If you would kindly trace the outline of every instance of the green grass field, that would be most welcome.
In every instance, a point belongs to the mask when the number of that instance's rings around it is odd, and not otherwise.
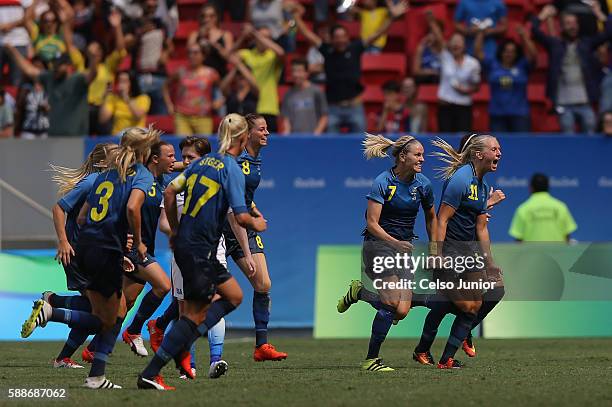
[[[469,365],[462,370],[444,371],[418,365],[410,359],[415,340],[389,340],[382,346],[385,362],[396,368],[396,372],[378,373],[360,371],[359,364],[367,347],[367,340],[316,340],[304,338],[277,338],[273,341],[278,348],[289,353],[289,358],[283,362],[256,363],[252,361],[252,343],[234,340],[226,344],[224,357],[230,365],[228,375],[216,380],[207,379],[204,374],[208,358],[207,343],[199,341],[199,376],[195,382],[180,381],[173,366],[164,370],[166,382],[177,387],[175,392],[140,391],[136,389],[136,377],[147,361],[133,355],[124,343],[118,343],[107,369],[107,376],[116,383],[124,386],[123,390],[94,391],[81,388],[87,369],[53,369],[49,362],[59,349],[60,342],[0,342],[0,405],[31,405],[32,401],[7,400],[8,388],[66,388],[67,399],[52,404],[134,406],[172,405],[183,406],[200,405],[223,406],[353,406],[462,405],[563,406],[612,405],[610,381],[612,374],[612,339],[556,340],[477,340],[478,358],[467,360],[461,352],[460,358]],[[434,355],[439,355],[443,341],[438,340]]]

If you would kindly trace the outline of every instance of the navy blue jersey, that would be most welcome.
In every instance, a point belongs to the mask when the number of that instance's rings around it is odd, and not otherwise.
[[[195,161],[180,175],[171,182],[172,187],[179,192],[186,190],[184,204],[178,232],[175,241],[175,248],[191,249],[195,250],[203,256],[216,249],[226,220],[229,207],[237,214],[248,212],[245,202],[245,179],[234,157],[217,153],[211,153]]]
[[[79,238],[79,244],[91,245],[112,250],[123,251],[125,247],[129,228],[126,210],[130,194],[133,189],[140,189],[146,194],[151,188],[154,180],[152,175],[140,162],[130,169],[125,183],[122,183],[117,170],[111,170],[98,175],[87,199],[88,203],[91,207],[87,215],[86,223],[82,226]]]
[[[489,188],[487,184],[484,180],[480,181],[476,175],[474,168],[471,164],[466,164],[458,169],[443,185],[442,196],[441,203],[447,204],[455,209],[455,213],[449,220],[446,233],[446,240],[465,241],[476,241],[476,218],[480,215],[486,213],[486,210]]]
[[[259,157],[255,158],[250,155],[247,150],[244,150],[241,155],[237,158],[237,162],[240,167],[245,178],[245,199],[248,209],[252,206],[255,191],[257,188],[261,180],[261,160]]]
[[[75,187],[60,199],[57,203],[67,215],[65,229],[69,244],[74,247],[77,241],[80,228],[77,223],[77,219],[82,206],[86,200],[99,173],[92,173],[77,183]]]
[[[411,182],[403,182],[390,169],[380,174],[373,183],[371,191],[366,197],[371,200],[383,205],[379,220],[379,224],[383,230],[396,239],[403,241],[410,241],[415,237],[413,232],[416,218],[420,207],[427,211],[434,205],[434,196],[430,180],[424,175],[417,173]],[[365,228],[364,235],[368,238],[373,238]]]
[[[142,240],[146,247],[149,254],[154,255],[155,247],[155,240],[158,223],[161,211],[161,207],[160,206],[163,200],[163,194],[166,187],[169,182],[169,178],[163,175],[161,175],[155,178],[151,187],[147,192],[145,198],[141,211],[141,232]]]

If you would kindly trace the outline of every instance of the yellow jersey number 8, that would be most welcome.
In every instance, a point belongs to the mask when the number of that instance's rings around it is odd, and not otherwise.
[[[90,212],[90,216],[93,221],[98,222],[102,221],[106,216],[108,212],[109,206],[109,201],[114,191],[114,187],[113,183],[109,181],[100,183],[95,192],[99,196],[99,200],[98,204],[102,207],[99,211],[97,207],[92,207]]]
[[[198,213],[205,204],[209,200],[220,191],[221,184],[205,176],[200,176],[199,183],[207,187],[206,192],[200,196],[193,208],[189,214],[192,217],[196,217]],[[187,188],[187,197],[183,209],[183,214],[187,213],[192,198],[193,190],[197,180],[198,174],[193,174],[186,180]]]

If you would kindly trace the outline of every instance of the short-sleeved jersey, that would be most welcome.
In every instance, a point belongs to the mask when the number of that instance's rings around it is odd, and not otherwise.
[[[513,217],[509,233],[514,238],[525,241],[565,242],[568,236],[577,229],[577,225],[568,208],[563,202],[553,197],[547,192],[536,192],[531,195],[529,199],[520,205],[517,209]]]
[[[146,193],[145,200],[141,209],[141,234],[142,240],[146,247],[149,254],[154,255],[155,249],[155,240],[156,232],[161,211],[160,205],[163,200],[163,193],[169,181],[168,177],[162,175],[155,178],[151,187]]]
[[[80,227],[77,223],[78,216],[82,206],[86,200],[99,173],[92,173],[78,182],[75,187],[60,199],[57,203],[67,215],[65,227],[67,238],[73,248],[77,241]]]
[[[225,223],[229,206],[237,214],[248,212],[245,202],[245,178],[234,157],[217,153],[211,153],[193,162],[185,171],[172,181],[170,185],[179,192],[185,191],[185,199],[177,236],[174,243],[175,248],[196,250],[200,254],[204,256],[216,249]]]
[[[128,172],[126,182],[122,182],[117,170],[111,170],[100,174],[96,179],[88,197],[87,201],[91,208],[87,215],[86,223],[82,226],[79,238],[79,244],[92,245],[113,250],[123,251],[126,244],[129,227],[126,210],[128,201],[132,190],[137,189],[141,190],[146,194],[151,188],[154,180],[152,174],[140,163],[132,167]]]
[[[394,174],[393,170],[386,170],[375,179],[370,192],[366,197],[371,200],[383,205],[378,224],[391,236],[402,241],[410,241],[415,237],[413,232],[416,218],[420,207],[426,210],[431,208],[434,204],[434,196],[430,180],[424,175],[417,173],[411,182],[403,182]],[[367,240],[373,238],[366,228],[363,233]]]
[[[256,159],[250,155],[247,150],[244,150],[240,156],[236,160],[245,178],[245,199],[247,208],[251,207],[254,198],[254,194],[261,180],[261,159],[259,155]]]
[[[443,185],[442,196],[441,203],[449,205],[455,209],[455,213],[449,220],[447,227],[445,240],[464,241],[476,241],[476,218],[480,215],[486,213],[489,186],[484,180],[479,180],[472,165],[466,164],[458,169]]]

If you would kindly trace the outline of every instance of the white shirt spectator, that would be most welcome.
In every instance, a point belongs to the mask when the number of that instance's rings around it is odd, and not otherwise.
[[[457,63],[449,51],[443,50],[440,55],[441,68],[440,83],[438,91],[438,98],[442,101],[453,104],[467,106],[472,105],[472,96],[458,92],[455,88],[456,85],[472,86],[480,83],[480,74],[481,70],[479,61],[470,55],[465,54],[461,66]]]
[[[0,25],[14,22],[22,19],[25,14],[25,9],[32,4],[32,0],[0,0]],[[0,32],[0,45],[5,44],[9,44],[16,47],[23,46],[29,46],[30,42],[30,38],[26,29],[24,26],[13,28],[13,29],[4,34]]]

